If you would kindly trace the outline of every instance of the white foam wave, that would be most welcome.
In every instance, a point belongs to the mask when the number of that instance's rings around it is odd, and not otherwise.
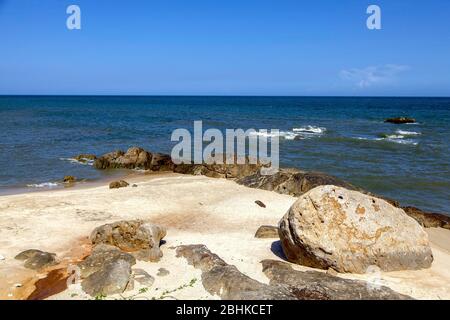
[[[311,138],[316,136],[320,136],[326,132],[326,128],[317,127],[313,126],[305,126],[307,127],[294,128],[290,131],[279,131],[278,133],[270,132],[265,132],[257,131],[252,133],[253,135],[262,136],[269,138],[275,137],[277,136],[283,138],[287,140],[295,140],[306,139]]]
[[[94,160],[83,158],[80,159],[80,160],[73,158],[60,158],[60,160],[64,161],[68,161],[72,163],[73,164],[88,165],[92,166],[94,162]]]
[[[388,136],[381,138],[361,137],[359,137],[355,138],[359,140],[376,141],[386,141],[401,144],[410,145],[414,145],[414,146],[418,145],[418,142],[414,140],[410,139],[404,139],[404,136],[398,135],[388,135]]]
[[[423,133],[411,131],[397,130],[396,133],[400,135],[407,136],[415,136],[420,135]]]
[[[46,183],[34,184],[28,184],[27,187],[38,188],[50,188],[57,187],[58,185],[58,183],[52,182],[44,182]]]

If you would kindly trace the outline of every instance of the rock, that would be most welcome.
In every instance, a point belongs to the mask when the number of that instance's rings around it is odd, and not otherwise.
[[[90,154],[78,154],[74,159],[80,162],[87,163],[85,162],[95,161],[97,159],[96,155]]]
[[[64,183],[72,183],[76,182],[76,178],[73,176],[65,176],[63,180]]]
[[[401,124],[415,123],[416,121],[415,119],[406,117],[398,117],[396,118],[389,118],[385,120],[386,123]]]
[[[262,201],[258,200],[256,200],[255,203],[259,206],[263,208],[266,208],[266,206]]]
[[[289,261],[307,266],[324,269],[332,268],[339,272],[365,273],[369,266],[378,266],[381,270],[386,271],[427,268],[431,266],[433,258],[427,235],[417,222],[405,214],[402,209],[396,208],[383,200],[354,191],[335,186],[320,186],[301,196],[293,205],[279,223],[279,233],[283,250]]]
[[[169,275],[170,273],[167,269],[163,268],[159,268],[158,271],[157,276],[163,277]]]
[[[41,269],[45,267],[51,266],[56,264],[56,254],[52,253],[44,252],[40,250],[35,249],[32,249],[21,252],[14,259],[25,261],[24,266],[29,269],[37,270]]]
[[[128,149],[126,153],[120,150],[116,151],[106,154],[95,160],[94,165],[95,168],[100,169],[123,168],[132,169],[138,168],[141,169],[147,169],[151,166],[152,155],[148,152],[141,148],[133,147]]]
[[[316,172],[306,172],[291,168],[289,169],[280,169],[279,172],[272,175],[264,175],[257,173],[242,178],[236,181],[237,183],[248,187],[261,189],[270,191],[274,191],[281,194],[291,195],[297,197],[318,186],[325,185],[335,185],[344,187],[353,190],[358,189],[346,182],[325,174]]]
[[[109,188],[112,189],[116,189],[125,187],[129,186],[129,183],[123,180],[119,180],[121,181],[114,181],[109,184]]]
[[[104,244],[100,244],[95,246],[91,254],[84,260],[78,264],[81,274],[79,275],[83,278],[87,278],[92,274],[102,269],[107,265],[115,262],[119,260],[124,260],[130,263],[130,265],[134,265],[137,262],[133,255],[121,251],[117,248],[113,246]]]
[[[99,270],[93,273],[83,280],[81,284],[83,290],[87,293],[92,296],[105,295],[118,294],[132,288],[131,266],[130,262],[122,259],[119,259],[107,264]]]
[[[174,163],[173,163],[170,155],[167,155],[159,153],[153,153],[152,156],[150,165],[149,169],[153,171],[172,171],[174,167]]]
[[[289,263],[272,260],[262,260],[263,271],[270,280],[270,285],[283,285],[288,287],[294,293],[312,300],[407,300],[412,299],[408,296],[400,294],[387,287],[373,284],[364,281],[345,279],[332,275],[316,271],[298,271],[293,269]]]
[[[255,234],[255,238],[269,238],[278,239],[279,237],[279,230],[277,226],[268,226],[264,225],[264,226],[259,227]]]
[[[436,228],[440,227],[441,228],[450,229],[450,216],[437,213],[428,213],[414,207],[401,207],[408,215],[416,220],[421,225],[426,228]]]
[[[160,246],[160,242],[166,235],[166,229],[160,226],[147,223],[142,220],[131,220],[129,221],[120,221],[113,223],[104,225],[97,228],[92,232],[90,237],[91,241],[94,245],[101,244],[107,244],[115,246],[124,251],[131,252],[140,260],[151,261],[158,261],[162,256],[162,252],[159,247]]]
[[[295,296],[285,287],[276,285],[270,286],[259,282],[247,276],[239,271],[235,266],[229,265],[218,256],[210,251],[203,245],[187,245],[177,247],[177,256],[186,258],[188,262],[196,268],[202,270],[202,282],[206,291],[213,295],[217,295],[226,300],[294,300]]]
[[[327,272],[325,272],[329,275],[336,276],[338,276],[338,272],[332,268],[328,268]]]
[[[135,188],[139,186],[137,184],[133,184],[132,187]]]
[[[155,278],[153,277],[144,270],[142,269],[134,269],[133,272],[133,277],[135,281],[136,281],[143,286],[147,287],[151,287],[154,284]]]

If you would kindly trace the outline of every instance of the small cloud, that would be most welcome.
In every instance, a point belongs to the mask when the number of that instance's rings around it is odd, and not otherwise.
[[[361,69],[354,68],[347,70],[342,70],[340,73],[341,78],[345,80],[354,82],[355,85],[360,88],[365,88],[369,87],[373,85],[381,84],[390,82],[395,79],[397,75],[408,70],[409,70],[409,66],[401,65],[389,64],[379,66],[371,66]]]

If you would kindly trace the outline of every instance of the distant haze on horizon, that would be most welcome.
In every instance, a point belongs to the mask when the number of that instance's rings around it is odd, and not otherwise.
[[[445,97],[450,95],[450,0],[415,1],[407,0],[350,0],[340,3],[329,0],[310,1],[284,0],[213,1],[151,0],[120,1],[56,0],[32,1],[16,0],[0,0],[0,95],[150,95],[301,96],[374,96]],[[366,26],[366,8],[373,3],[380,6],[382,14],[382,30],[369,30]],[[68,30],[66,26],[67,7],[74,4],[81,8],[81,30]]]

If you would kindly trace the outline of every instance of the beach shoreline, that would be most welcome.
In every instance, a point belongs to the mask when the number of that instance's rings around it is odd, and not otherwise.
[[[204,244],[228,263],[235,265],[242,272],[263,283],[267,283],[269,279],[263,274],[260,262],[265,259],[284,260],[277,249],[277,239],[258,239],[253,236],[260,225],[275,225],[295,201],[295,197],[243,186],[229,180],[173,173],[153,173],[128,176],[127,181],[138,186],[133,188],[109,189],[107,183],[100,186],[4,196],[0,197],[0,226],[3,236],[0,242],[0,252],[5,258],[0,264],[0,299],[24,299],[33,292],[35,282],[47,276],[49,271],[67,266],[71,261],[80,259],[91,251],[87,238],[94,228],[103,224],[121,220],[142,219],[165,226],[168,230],[162,250],[164,255],[159,263],[138,262],[138,266],[155,275],[160,267],[170,270],[170,276],[166,278],[156,277],[155,285],[142,296],[149,298],[159,295],[156,288],[170,290],[197,278],[195,285],[175,294],[176,298],[195,299],[218,299],[206,292],[199,280],[201,276],[198,270],[187,264],[185,260],[176,257],[174,248],[179,245]],[[427,229],[435,259],[431,268],[422,270],[387,272],[382,274],[382,283],[398,292],[420,299],[450,299],[450,230],[440,229]],[[26,269],[13,257],[20,252],[32,248],[56,253],[61,264],[39,272]],[[79,285],[75,285],[49,299],[93,299],[83,293]],[[339,274],[342,278],[367,279],[367,275]],[[263,208],[254,203],[259,200],[268,207]],[[295,269],[306,270],[310,268],[295,265]],[[140,293],[137,288],[128,295]]]

